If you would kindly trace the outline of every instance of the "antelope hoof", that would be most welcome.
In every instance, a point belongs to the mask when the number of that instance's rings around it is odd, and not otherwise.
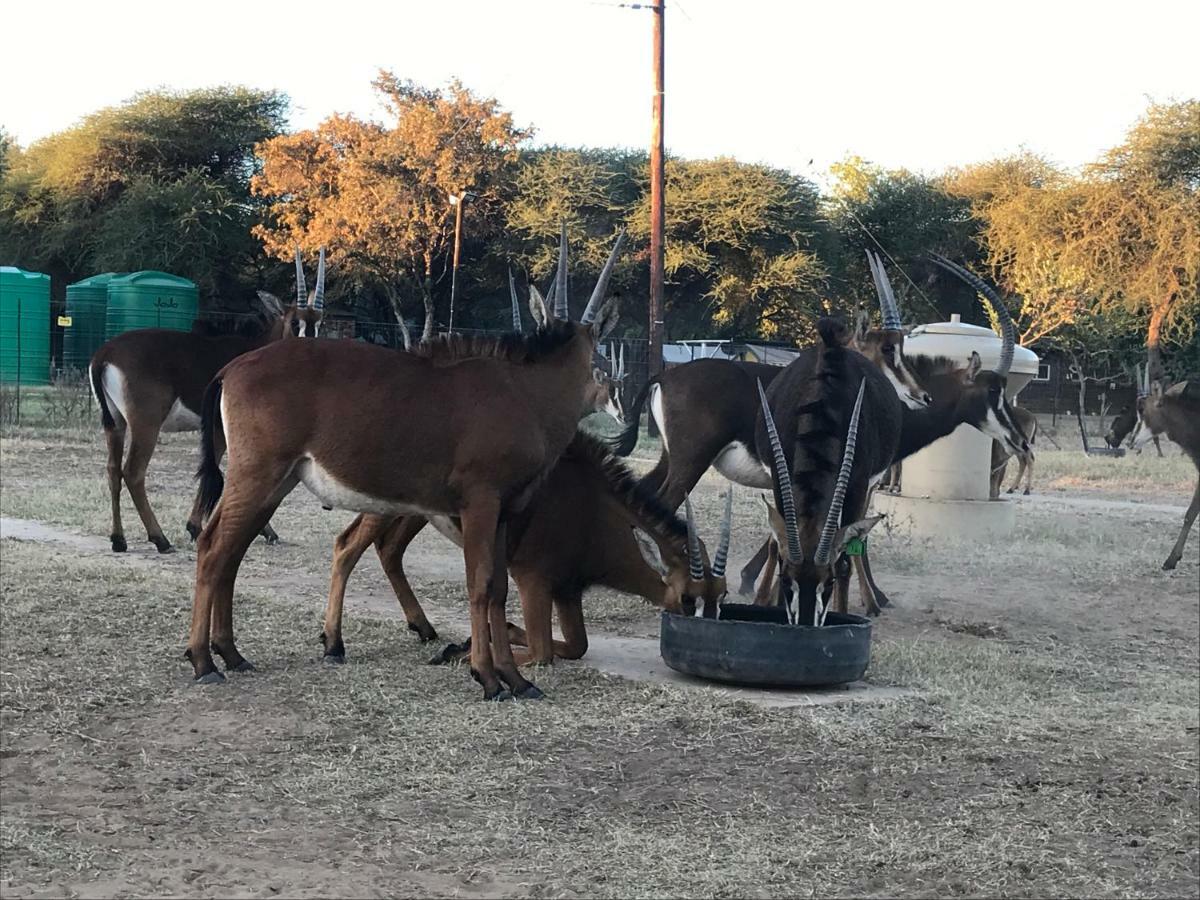
[[[232,668],[227,668],[227,671],[238,673],[246,673],[256,671],[256,667],[248,660],[243,659],[242,661]]]
[[[174,552],[174,548],[169,541],[163,536],[149,536],[149,540],[155,545],[160,554],[168,554]]]
[[[1178,562],[1178,557],[1171,556],[1163,563],[1162,568],[1163,571],[1171,571],[1175,569]]]
[[[494,702],[502,702],[514,699],[513,695],[507,688],[500,688],[489,694],[485,689],[484,700]]]
[[[1025,496],[1029,496],[1031,493],[1030,489],[1026,488],[1023,492],[1024,497]]]
[[[429,665],[441,665],[455,662],[469,654],[470,650],[470,638],[462,644],[449,643],[441,652],[433,657],[429,661]]]
[[[185,527],[191,541],[195,542],[202,530],[199,526],[190,521],[188,521]]]
[[[278,534],[272,531],[268,533],[264,532],[262,535],[267,545],[276,545],[279,541]]]
[[[110,536],[112,551],[116,553],[123,553],[127,551],[127,543],[123,535],[114,534]]]
[[[516,699],[525,700],[541,700],[546,696],[534,683],[529,683],[525,688],[516,692],[515,695]]]
[[[323,663],[333,666],[339,666],[345,664],[346,659],[344,654],[337,654],[328,652],[323,655],[322,659]]]
[[[218,684],[222,683],[226,680],[224,675],[215,669],[203,675],[199,675],[194,678],[194,684],[201,685],[205,685]]]
[[[409,630],[417,634],[422,642],[427,642],[436,640],[438,636],[436,630],[427,622],[416,624],[410,622],[407,626]]]
[[[332,662],[341,663],[345,661],[345,649],[344,644],[340,636],[331,642],[323,630],[318,638],[324,649],[324,659],[328,662]]]

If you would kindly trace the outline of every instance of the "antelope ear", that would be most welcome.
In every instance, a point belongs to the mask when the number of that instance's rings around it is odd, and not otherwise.
[[[610,297],[601,307],[591,326],[594,340],[598,343],[605,339],[613,330],[617,324],[619,316],[617,297]]]
[[[1183,395],[1188,386],[1188,381],[1183,381],[1174,385],[1165,391],[1163,395],[1167,396],[1178,397]]]
[[[259,290],[257,293],[258,298],[268,313],[274,316],[283,316],[283,304],[276,296],[266,291]]]
[[[530,293],[529,308],[537,328],[545,328],[550,317],[545,300],[541,293],[535,285],[530,284]]]
[[[606,377],[603,371],[597,367],[593,367],[592,372],[593,381],[598,385],[603,386],[605,382]]]
[[[669,569],[664,563],[658,546],[649,535],[639,529],[634,528],[633,533],[638,547],[646,563],[660,575],[665,578],[669,575]]]
[[[973,383],[976,377],[982,368],[982,363],[981,358],[977,351],[972,351],[964,376],[965,383]]]
[[[766,508],[769,524],[778,545],[781,557],[786,558],[787,552],[787,533],[785,520],[765,494],[759,494],[760,498]]]
[[[840,554],[847,543],[853,540],[863,538],[881,521],[886,518],[886,514],[880,514],[853,522],[839,530],[835,543],[835,555]]]

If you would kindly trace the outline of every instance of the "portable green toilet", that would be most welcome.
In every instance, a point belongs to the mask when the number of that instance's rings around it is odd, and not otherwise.
[[[189,332],[198,313],[198,288],[189,280],[166,273],[148,270],[111,278],[108,283],[104,334],[106,339],[130,330],[148,328],[166,328]]]
[[[93,276],[69,285],[66,289],[66,316],[70,324],[64,324],[63,364],[65,368],[86,368],[96,350],[104,343],[108,286],[112,279],[123,274],[110,272]]]
[[[0,266],[0,383],[48,384],[50,379],[50,277],[45,274],[26,271],[10,266]]]

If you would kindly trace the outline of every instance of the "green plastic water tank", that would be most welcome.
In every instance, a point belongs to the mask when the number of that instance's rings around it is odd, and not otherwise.
[[[0,381],[7,383],[36,384],[48,384],[50,379],[50,277],[45,274],[26,271],[10,266],[1,266],[0,271]]]
[[[69,285],[66,289],[66,313],[72,324],[64,327],[63,364],[65,368],[86,368],[93,354],[105,341],[106,310],[109,282],[124,273],[109,273],[93,276]]]
[[[198,312],[198,288],[189,280],[166,273],[147,270],[113,278],[108,282],[105,328],[106,339],[130,330],[146,328],[167,328],[189,332]]]

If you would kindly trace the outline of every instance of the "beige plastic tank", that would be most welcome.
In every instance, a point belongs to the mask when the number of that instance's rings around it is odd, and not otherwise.
[[[989,500],[992,440],[972,427],[964,425],[903,462],[902,495],[876,494],[876,510],[889,513],[890,527],[919,536],[998,536],[1010,532],[1015,522],[1014,503]],[[904,356],[945,356],[966,365],[972,352],[978,352],[986,370],[997,366],[1003,341],[989,328],[962,323],[955,314],[950,321],[916,326],[905,341]],[[1009,401],[1038,373],[1039,357],[1031,351],[1017,345],[1008,379]]]

